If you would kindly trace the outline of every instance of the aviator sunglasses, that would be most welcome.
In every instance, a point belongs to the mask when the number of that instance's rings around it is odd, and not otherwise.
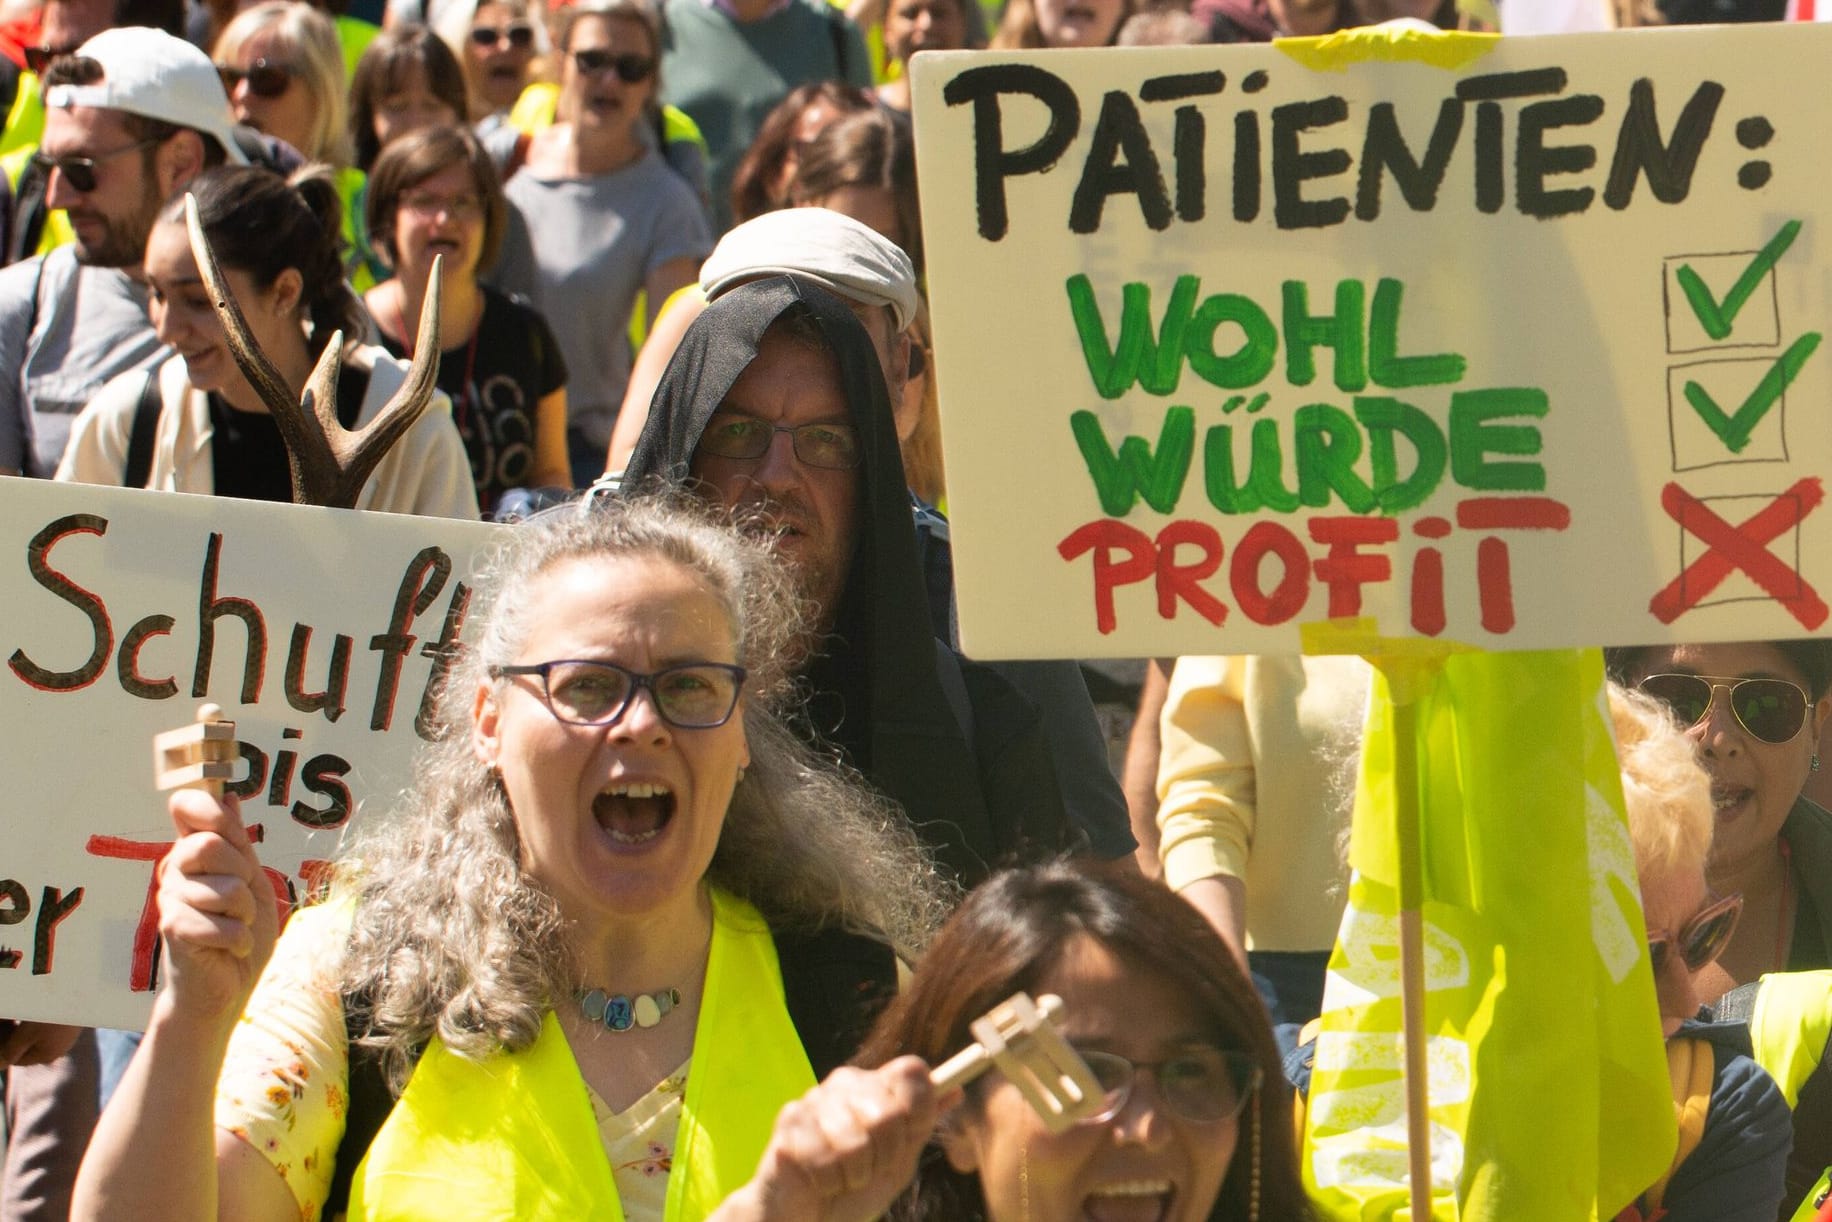
[[[655,71],[656,63],[655,58],[632,52],[617,53],[603,48],[587,48],[571,52],[571,56],[580,71],[590,76],[613,71],[625,84],[636,84],[648,78]]]
[[[48,176],[54,170],[61,174],[68,185],[77,192],[87,194],[96,190],[98,185],[96,174],[99,163],[161,143],[166,137],[148,137],[126,146],[93,156],[52,156],[37,152],[31,156],[31,163]]]
[[[492,666],[490,672],[494,678],[539,675],[547,708],[557,720],[574,725],[599,726],[615,724],[631,704],[637,691],[647,689],[662,720],[680,729],[716,728],[731,718],[747,672],[742,666],[712,662],[677,665],[645,675],[612,663],[586,660],[556,660],[538,664]]]
[[[481,25],[470,28],[471,41],[482,48],[493,48],[505,42],[515,49],[530,49],[534,44],[534,27],[527,23],[516,23],[499,27]]]
[[[1657,976],[1663,969],[1670,953],[1676,950],[1690,972],[1696,973],[1715,960],[1727,944],[1737,925],[1744,903],[1742,894],[1731,894],[1709,905],[1694,915],[1673,935],[1657,930],[1649,930],[1649,951],[1653,971]]]
[[[1807,692],[1790,681],[1768,678],[1733,679],[1683,674],[1656,674],[1645,677],[1638,685],[1641,691],[1667,705],[1685,727],[1694,727],[1706,718],[1718,691],[1726,691],[1735,720],[1752,736],[1771,745],[1792,741],[1804,727],[1810,702]]]
[[[247,69],[218,64],[217,69],[226,93],[233,95],[237,85],[246,79],[251,93],[258,97],[268,99],[277,98],[287,93],[295,72],[291,67],[260,57]]]

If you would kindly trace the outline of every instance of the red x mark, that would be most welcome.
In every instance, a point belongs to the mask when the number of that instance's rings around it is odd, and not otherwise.
[[[1650,601],[1650,610],[1661,622],[1669,624],[1706,597],[1733,572],[1741,570],[1809,630],[1816,629],[1829,617],[1827,605],[1803,578],[1766,548],[1769,542],[1794,527],[1823,503],[1825,491],[1819,478],[1802,479],[1738,527],[1729,524],[1676,483],[1669,483],[1662,491],[1662,507],[1685,530],[1709,545],[1707,550]]]

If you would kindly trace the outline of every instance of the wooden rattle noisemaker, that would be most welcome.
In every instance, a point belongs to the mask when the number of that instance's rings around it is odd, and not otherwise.
[[[161,791],[183,788],[200,788],[218,797],[222,796],[225,782],[233,776],[239,755],[235,722],[226,719],[220,706],[212,703],[199,708],[196,722],[183,728],[158,734],[153,740],[155,785]]]
[[[931,1072],[931,1082],[941,1093],[966,1085],[991,1068],[998,1068],[1037,1112],[1052,1133],[1061,1133],[1100,1110],[1106,1094],[1085,1062],[1053,1026],[1064,1006],[1059,996],[1045,995],[1036,1002],[1020,991],[971,1024],[970,1028],[977,1041]]]

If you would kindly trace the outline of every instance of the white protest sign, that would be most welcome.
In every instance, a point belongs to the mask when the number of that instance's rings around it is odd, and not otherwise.
[[[1823,87],[1832,29],[1746,27],[1509,39],[1400,40],[1426,58],[1365,58],[1368,42],[922,56],[915,61],[914,96],[962,639],[969,653],[996,658],[1295,651],[1319,621],[1363,616],[1381,631],[1509,649],[1806,635],[1824,630],[1832,587],[1832,513],[1821,504],[1832,457],[1832,353],[1820,343],[1832,318],[1832,254],[1819,219],[1832,195],[1832,98]]]
[[[162,796],[152,786],[152,736],[187,724],[205,699],[221,704],[236,724],[244,765],[235,783],[246,822],[261,825],[259,853],[279,896],[301,895],[359,811],[386,810],[409,781],[425,698],[464,626],[471,572],[501,530],[484,524],[0,478],[0,725],[0,772],[9,782],[0,821],[0,1016],[122,1027],[143,1026],[156,980],[157,940],[152,901],[153,864],[174,836]]]

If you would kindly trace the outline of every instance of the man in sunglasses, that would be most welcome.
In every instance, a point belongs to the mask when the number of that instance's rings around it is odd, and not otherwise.
[[[145,312],[145,290],[128,271],[139,267],[148,234],[160,208],[204,168],[226,161],[247,161],[234,138],[228,103],[215,68],[200,49],[158,30],[136,27],[107,30],[85,42],[76,55],[56,59],[46,72],[46,128],[35,160],[46,174],[46,204],[67,211],[73,243],[0,271],[0,470],[49,477],[61,457],[72,420],[100,386],[118,373],[150,364],[161,348]]]
[[[880,359],[857,316],[835,295],[800,277],[777,276],[742,283],[722,293],[688,330],[656,393],[652,411],[621,485],[634,491],[657,479],[684,485],[746,514],[796,571],[813,614],[800,672],[807,689],[803,730],[831,744],[902,807],[918,835],[962,882],[971,885],[1004,859],[1052,854],[1076,838],[1038,709],[1005,676],[963,657],[934,633]]]

